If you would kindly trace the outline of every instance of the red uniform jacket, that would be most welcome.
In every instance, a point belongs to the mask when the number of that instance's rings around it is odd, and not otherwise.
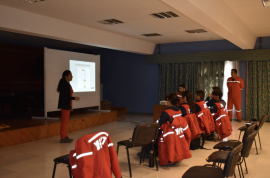
[[[70,150],[70,156],[69,160],[71,167],[72,174],[74,178],[111,178],[113,173],[116,178],[122,178],[116,151],[110,137],[107,132],[99,132],[87,135],[86,135],[77,140],[75,144],[75,150]]]
[[[191,140],[191,133],[188,125],[186,121],[183,117],[180,116],[181,112],[180,111],[176,111],[170,110],[170,112],[168,113],[173,120],[171,124],[170,123],[169,121],[168,121],[161,125],[161,128],[162,132],[159,138],[158,147],[159,145],[158,153],[159,151],[159,158],[160,164],[161,166],[174,163],[174,162],[178,162],[184,159],[187,159],[192,157],[191,153],[189,149],[190,144]]]
[[[227,80],[228,94],[228,98],[234,97],[232,98],[239,98],[237,97],[241,96],[241,90],[244,89],[244,83],[242,79],[240,77],[236,76],[233,82],[232,77],[228,78]]]
[[[217,111],[214,115],[215,123],[216,127],[216,131],[219,135],[221,139],[225,138],[231,135],[232,129],[232,128],[229,117],[228,117],[226,109],[219,103],[215,103],[215,104],[217,107]]]
[[[213,117],[206,104],[204,100],[199,101],[195,102],[196,104],[200,106],[202,112],[195,113],[197,114],[197,116],[202,114],[203,112],[203,116],[201,116],[201,118],[204,117],[203,121],[204,121],[207,132],[207,134],[211,132],[214,132],[215,130],[215,125]],[[207,121],[204,120],[208,119],[207,120]]]
[[[179,104],[178,102],[179,105],[183,103],[182,98],[182,94],[179,92],[177,92],[177,96],[179,97]]]
[[[186,114],[187,115],[182,115],[186,120],[188,125],[191,132],[191,140],[195,139],[196,138],[200,137],[200,136],[203,132],[202,128],[201,130],[200,128],[197,117],[196,116],[194,113],[190,113],[190,108],[188,104],[183,103],[178,107],[181,108],[180,110],[184,109]]]

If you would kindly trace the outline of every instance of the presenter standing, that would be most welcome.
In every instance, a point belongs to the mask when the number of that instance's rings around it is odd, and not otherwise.
[[[61,129],[60,127],[61,138],[60,143],[70,143],[74,140],[67,137],[67,124],[69,119],[70,113],[70,111],[73,111],[72,104],[72,100],[80,101],[79,100],[81,99],[78,97],[73,97],[73,90],[70,84],[69,84],[73,77],[71,71],[67,70],[65,70],[62,75],[62,77],[59,82],[57,89],[57,92],[59,92],[59,96],[58,109],[61,109]]]
[[[231,72],[231,77],[227,79],[228,95],[228,103],[227,108],[229,119],[232,120],[232,115],[233,105],[235,106],[237,119],[238,122],[241,122],[241,90],[245,89],[244,88],[244,85],[243,80],[239,77],[237,75],[237,71],[236,69],[232,69]]]

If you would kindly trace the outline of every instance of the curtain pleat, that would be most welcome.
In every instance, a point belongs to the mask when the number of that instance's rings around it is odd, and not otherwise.
[[[248,83],[247,110],[247,117],[246,115],[247,120],[254,119],[254,118],[260,120],[264,114],[266,114],[270,109],[270,96],[269,92],[270,86],[270,62],[269,60],[267,61],[249,61],[248,64]]]
[[[224,69],[224,62],[190,62],[188,63],[163,63],[159,64],[159,100],[164,100],[166,95],[178,92],[179,88],[177,87],[181,84],[185,84],[186,90],[190,90],[193,94],[194,97],[195,91],[200,89],[205,91],[205,96],[212,92],[212,87],[216,86],[223,87]]]

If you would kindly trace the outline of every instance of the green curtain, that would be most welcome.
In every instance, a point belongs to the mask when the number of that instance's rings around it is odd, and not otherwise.
[[[247,113],[246,117],[248,121],[249,120],[255,118],[259,120],[261,119],[263,115],[270,111],[270,96],[269,92],[270,88],[270,60],[265,60],[263,61],[248,61],[248,81],[247,94],[248,92],[247,99]]]
[[[205,91],[205,96],[212,92],[212,87],[215,86],[223,87],[224,67],[224,62],[222,61],[220,62],[198,62],[176,63],[163,63],[159,64],[159,100],[164,100],[166,95],[178,92],[179,88],[178,89],[179,84],[185,84],[186,90],[190,90],[193,94],[194,98],[195,91],[200,89]]]

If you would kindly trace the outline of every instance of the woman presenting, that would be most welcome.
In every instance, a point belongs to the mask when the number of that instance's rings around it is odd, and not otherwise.
[[[59,82],[57,89],[57,92],[59,92],[59,96],[58,109],[61,109],[61,129],[60,127],[61,138],[60,143],[70,143],[74,140],[67,137],[67,124],[69,119],[70,113],[73,109],[72,106],[72,100],[80,101],[79,100],[81,99],[78,97],[73,97],[73,91],[71,85],[69,84],[73,77],[71,71],[67,70],[65,70],[62,75],[62,77]]]

